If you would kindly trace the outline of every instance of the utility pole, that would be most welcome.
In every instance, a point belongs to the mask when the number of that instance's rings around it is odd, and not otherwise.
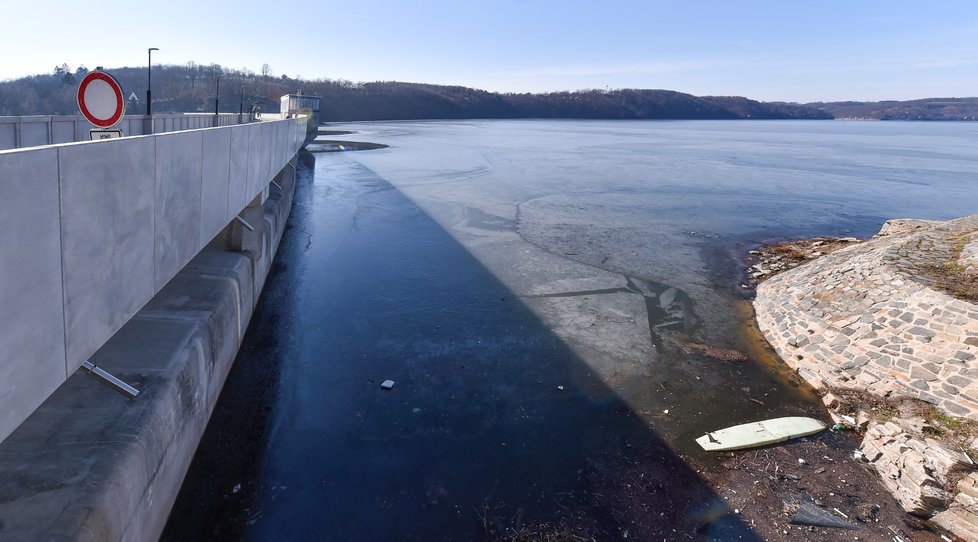
[[[157,51],[160,49],[153,47],[148,48],[148,80],[146,96],[146,112],[147,116],[152,115],[151,73],[151,57],[153,51]]]

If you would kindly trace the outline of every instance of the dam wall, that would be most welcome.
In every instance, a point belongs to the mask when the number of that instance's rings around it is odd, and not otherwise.
[[[296,179],[296,170],[289,164],[276,176],[263,205],[247,208],[253,232],[235,242],[236,232],[227,231],[202,250],[94,355],[100,366],[142,390],[138,397],[130,399],[81,372],[76,372],[0,445],[0,539],[14,541],[59,540],[90,541],[145,541],[159,538],[251,318],[289,216]],[[227,242],[241,243],[237,250],[228,250]]]
[[[266,220],[263,205],[276,188],[269,183],[286,170],[307,137],[308,116],[288,119],[109,140],[0,151],[0,189],[4,203],[0,208],[0,319],[6,324],[0,328],[0,442],[5,439],[153,298],[214,239],[228,247],[255,242],[255,268],[267,271],[273,240],[262,228],[242,229],[235,217],[253,222]],[[250,281],[251,297],[256,299],[262,283]]]

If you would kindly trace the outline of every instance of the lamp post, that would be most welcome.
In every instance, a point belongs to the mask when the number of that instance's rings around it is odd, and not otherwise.
[[[241,86],[240,92],[239,107],[239,115],[243,114],[243,94],[244,86]]]
[[[220,84],[220,74],[218,74],[217,77],[216,93],[215,104],[215,115],[219,115],[219,106]]]
[[[148,80],[146,96],[146,112],[147,116],[152,115],[152,105],[151,82],[151,56],[153,51],[157,51],[160,49],[153,47],[148,48]]]

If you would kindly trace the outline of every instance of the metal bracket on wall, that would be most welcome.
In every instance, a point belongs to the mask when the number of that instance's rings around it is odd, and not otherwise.
[[[253,226],[240,216],[235,216],[235,220],[238,222],[249,231],[255,231],[255,228]]]
[[[140,391],[121,380],[110,373],[98,367],[90,361],[85,360],[82,364],[80,369],[93,376],[97,379],[130,398],[134,398],[139,395]]]
[[[273,180],[271,180],[270,183],[271,184],[275,186],[279,191],[283,190],[282,186],[280,184]]]

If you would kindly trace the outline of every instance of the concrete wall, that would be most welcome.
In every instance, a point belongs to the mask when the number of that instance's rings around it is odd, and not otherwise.
[[[89,130],[94,128],[84,117],[77,115],[49,116],[16,116],[0,117],[0,150],[85,141],[89,140]],[[152,115],[152,130],[149,129],[150,117],[139,115],[125,116],[115,128],[122,130],[124,136],[145,135],[149,133],[161,133],[224,126],[254,122],[250,114],[222,114],[218,115],[189,113]]]
[[[131,401],[84,374],[74,374],[0,445],[0,540],[146,541],[158,539],[244,336],[269,268],[260,262],[272,260],[288,219],[295,182],[295,171],[288,165],[276,177],[282,189],[271,188],[265,204],[247,209],[265,218],[252,222],[261,235],[233,251],[210,246],[197,255],[96,353],[99,366],[139,386],[142,394]],[[259,247],[258,238],[272,241]]]
[[[249,203],[263,203],[269,181],[285,166],[301,146],[306,135],[305,118],[138,137],[0,152],[0,255],[0,362],[0,440],[6,438],[40,403],[144,306],[159,290]]]

